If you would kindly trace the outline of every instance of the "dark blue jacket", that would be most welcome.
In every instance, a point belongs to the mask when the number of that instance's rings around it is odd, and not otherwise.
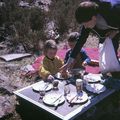
[[[84,49],[83,50],[83,47],[79,53],[81,54],[81,59],[80,59],[83,63],[85,60],[88,65],[91,61],[91,60]],[[68,50],[65,56],[64,63],[67,63],[68,60],[72,51],[72,49]]]

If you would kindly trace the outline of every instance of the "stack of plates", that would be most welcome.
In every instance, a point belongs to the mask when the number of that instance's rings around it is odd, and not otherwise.
[[[86,89],[91,92],[99,94],[100,93],[105,91],[106,89],[107,88],[103,85],[98,83],[94,84],[88,84],[86,85]]]
[[[84,76],[84,80],[85,80],[89,83],[97,83],[101,81],[101,77],[100,74],[95,74],[89,73],[89,74]]]

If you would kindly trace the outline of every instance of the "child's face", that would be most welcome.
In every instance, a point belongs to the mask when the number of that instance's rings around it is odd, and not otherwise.
[[[76,42],[68,42],[69,47],[72,49],[75,47]]]
[[[57,50],[55,49],[49,49],[47,52],[47,56],[52,59],[56,56]]]

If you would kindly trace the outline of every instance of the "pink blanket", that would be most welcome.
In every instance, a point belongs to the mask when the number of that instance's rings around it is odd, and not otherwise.
[[[85,48],[86,51],[88,55],[91,59],[98,60],[99,56],[98,58],[99,55],[98,54],[98,49],[96,48]],[[100,72],[99,67],[93,66],[86,66],[86,71],[90,73],[99,73]],[[38,57],[32,65],[35,70],[37,71],[39,69],[41,62],[43,58],[43,56],[39,56],[41,57]],[[66,49],[60,49],[59,51],[58,49],[57,55],[62,59],[64,59],[64,57],[67,51]],[[120,56],[120,53],[117,55]]]
[[[98,53],[99,55],[98,50],[97,48],[85,48],[86,51],[88,55],[91,59],[98,60],[99,58],[99,56]],[[97,66],[86,66],[86,72],[93,73],[99,73],[100,71],[99,67]]]

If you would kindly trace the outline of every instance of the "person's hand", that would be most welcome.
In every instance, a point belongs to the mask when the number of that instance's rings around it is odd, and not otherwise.
[[[55,78],[51,75],[49,75],[47,79],[50,81],[53,81],[54,79]]]
[[[61,74],[63,78],[67,79],[68,77],[68,72],[66,71],[62,71]]]
[[[113,30],[109,32],[105,35],[112,39],[120,32],[117,30]]]
[[[66,71],[69,67],[69,65],[67,63],[63,65],[59,70],[63,72],[64,71]]]
[[[88,64],[87,63],[85,60],[82,64],[83,68],[84,67]]]

